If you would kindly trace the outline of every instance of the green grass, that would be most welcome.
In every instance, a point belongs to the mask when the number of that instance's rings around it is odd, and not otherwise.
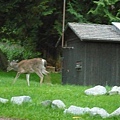
[[[18,79],[14,85],[12,85],[12,80],[13,80],[15,76],[15,72],[5,73],[7,72],[0,72],[0,97],[9,99],[9,100],[14,96],[27,95],[31,97],[33,102],[29,103],[25,103],[21,105],[17,105],[9,103],[5,104],[0,103],[0,117],[11,118],[18,118],[24,120],[74,120],[73,117],[77,115],[65,114],[64,115],[63,110],[55,109],[48,107],[47,108],[41,105],[41,102],[45,100],[52,100],[59,99],[63,101],[66,105],[66,109],[67,108],[71,105],[73,105],[83,107],[89,107],[91,108],[96,106],[99,107],[103,108],[109,113],[113,112],[115,110],[119,107],[120,107],[120,95],[116,95],[110,96],[106,95],[98,96],[88,96],[84,94],[84,90],[85,90],[90,87],[81,86],[69,85],[61,85],[61,75],[58,73],[52,73],[45,77],[45,82],[43,85],[39,85],[39,78],[37,75],[33,74],[31,75],[30,82],[30,87],[27,86],[27,83],[25,79],[25,75],[21,75]],[[80,118],[76,120],[101,120],[103,119],[99,116],[82,115],[78,115]],[[119,120],[120,116],[117,117],[107,118],[103,120]],[[53,83],[53,85],[47,84],[47,82],[49,82]],[[108,86],[107,89],[111,89]]]

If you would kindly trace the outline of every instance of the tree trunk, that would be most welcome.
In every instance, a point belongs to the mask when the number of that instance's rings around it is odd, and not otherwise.
[[[8,64],[7,59],[7,58],[0,49],[0,70],[6,70]]]

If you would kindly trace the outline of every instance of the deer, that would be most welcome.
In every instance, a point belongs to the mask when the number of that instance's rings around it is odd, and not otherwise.
[[[8,61],[7,73],[8,72],[12,70],[17,71],[16,77],[14,78],[13,83],[14,84],[18,78],[19,78],[20,74],[26,74],[26,78],[28,86],[30,86],[29,77],[30,79],[30,74],[32,73],[36,73],[40,78],[40,84],[44,83],[43,82],[44,75],[47,75],[49,73],[46,69],[47,61],[45,59],[39,58],[35,58],[31,59],[23,60],[19,62],[16,60],[10,61],[12,62]]]

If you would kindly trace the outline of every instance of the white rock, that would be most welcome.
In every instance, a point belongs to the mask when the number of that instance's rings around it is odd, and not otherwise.
[[[24,102],[31,102],[31,97],[29,96],[15,96],[17,97],[12,97],[11,100],[12,103],[20,105]]]
[[[103,95],[107,93],[107,91],[105,87],[98,85],[92,88],[90,88],[84,91],[86,95]]]
[[[90,110],[90,108],[86,107],[87,108],[78,107],[73,105],[72,104],[69,108],[64,110],[64,113],[68,113],[76,115],[81,115],[89,112]]]
[[[99,115],[103,118],[105,118],[109,117],[109,113],[105,110],[103,108],[95,107],[91,108],[91,109],[87,107],[86,108],[74,106],[75,105],[71,105],[69,108],[64,110],[64,113],[68,113],[76,115],[82,115],[87,113],[91,115],[92,116]]]
[[[115,87],[111,87],[113,88],[108,92],[110,94],[108,95],[120,94],[120,87],[117,86],[113,86]]]
[[[116,116],[120,115],[120,106],[119,108],[115,110],[115,111],[110,114],[110,118],[112,116]]]
[[[102,108],[96,107],[94,107],[90,109],[89,114],[92,116],[99,115],[103,118],[105,118],[109,117],[110,114],[105,110]]]
[[[65,105],[61,100],[53,100],[51,106],[53,108],[65,109],[66,106]]]
[[[9,100],[8,99],[0,98],[0,102],[3,103],[7,103]]]

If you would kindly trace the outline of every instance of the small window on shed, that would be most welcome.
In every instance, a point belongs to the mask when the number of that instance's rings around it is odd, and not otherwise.
[[[82,67],[82,61],[76,61],[76,66],[75,67],[77,71],[81,71]]]

